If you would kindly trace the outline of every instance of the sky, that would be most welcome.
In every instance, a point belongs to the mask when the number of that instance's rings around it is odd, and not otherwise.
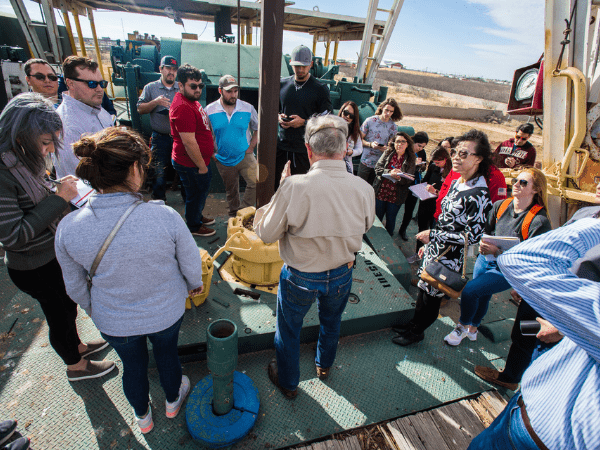
[[[410,69],[504,80],[512,80],[515,69],[535,63],[544,51],[544,0],[405,0],[383,59],[399,61]],[[184,20],[184,27],[174,24],[173,19],[110,11],[96,11],[94,15],[98,37],[107,36],[114,39],[124,39],[127,33],[136,30],[142,33],[154,34],[159,37],[181,37],[181,32],[198,33],[200,40],[214,41],[214,29],[212,23]],[[365,0],[295,0],[294,8],[310,10],[317,6],[320,12],[336,14],[347,14],[358,17],[366,17],[369,2]],[[312,48],[312,36],[301,33],[284,32],[283,53],[289,53],[297,45],[304,44]],[[356,60],[361,41],[339,43],[338,57]],[[30,0],[23,0],[33,20],[41,18],[38,4]],[[81,17],[81,23],[84,37],[92,37],[88,19]],[[0,12],[13,12],[9,0],[0,0]],[[325,43],[318,43],[316,55],[325,57]],[[379,8],[390,8],[394,0],[379,0]],[[386,21],[387,13],[378,12],[377,19]],[[255,33],[253,40],[254,45],[260,42],[260,36]],[[63,25],[62,14],[57,14],[58,25]],[[232,25],[232,33],[237,36],[236,26]],[[334,54],[332,45],[330,57]]]

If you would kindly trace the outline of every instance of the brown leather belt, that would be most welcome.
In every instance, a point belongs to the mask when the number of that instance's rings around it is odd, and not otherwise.
[[[522,419],[527,430],[532,439],[540,450],[548,450],[548,449],[537,435],[533,429],[526,411],[526,408],[522,397],[518,398],[517,403],[520,408]]]

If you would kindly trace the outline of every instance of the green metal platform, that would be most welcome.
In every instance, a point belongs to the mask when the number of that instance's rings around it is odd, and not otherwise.
[[[457,349],[445,345],[441,339],[454,328],[451,317],[440,319],[427,331],[425,341],[406,349],[391,343],[390,325],[408,318],[416,291],[409,285],[408,294],[396,278],[409,282],[411,267],[393,255],[400,250],[409,257],[414,241],[397,246],[380,226],[369,233],[367,240],[379,254],[365,244],[359,257],[352,290],[361,301],[347,306],[336,361],[329,380],[323,382],[316,377],[314,365],[316,318],[312,311],[306,318],[301,351],[301,380],[298,397],[292,401],[286,399],[267,379],[266,366],[273,356],[272,341],[275,323],[275,295],[261,292],[259,301],[230,295],[231,285],[220,280],[216,270],[210,294],[205,304],[187,311],[179,343],[187,351],[183,358],[198,359],[208,323],[220,318],[229,318],[237,323],[240,334],[240,353],[238,370],[250,376],[259,389],[261,401],[260,412],[255,429],[233,449],[280,448],[421,410],[489,389],[489,385],[472,374],[473,365],[492,363],[501,368],[510,342],[494,344],[481,336],[477,342],[465,341]],[[142,435],[133,420],[132,410],[122,392],[121,377],[122,365],[113,349],[99,353],[97,357],[116,360],[118,369],[101,379],[69,383],[64,373],[65,367],[48,343],[47,328],[38,303],[17,290],[8,278],[5,267],[0,267],[0,334],[12,329],[11,335],[0,341],[0,418],[16,418],[19,422],[19,432],[31,437],[33,449],[150,449],[199,448],[187,432],[184,413],[169,421],[163,413],[164,397],[155,368],[149,372],[155,429],[147,435]],[[493,321],[514,316],[515,306],[495,297],[486,320]],[[208,374],[205,360],[185,363],[184,371],[194,385]],[[83,341],[99,337],[99,333],[85,313],[79,312],[78,327]],[[198,244],[220,238],[206,248],[212,253],[225,242],[224,215],[217,215],[219,233],[214,237],[197,239]],[[169,204],[181,210],[179,195],[169,192]],[[208,206],[224,202],[223,196],[211,195]]]

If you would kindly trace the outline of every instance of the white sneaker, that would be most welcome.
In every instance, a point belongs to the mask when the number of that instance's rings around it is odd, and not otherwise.
[[[153,428],[154,424],[153,423],[151,406],[149,402],[148,407],[148,412],[143,418],[139,418],[136,414],[134,409],[134,415],[139,427],[142,434],[146,434],[150,432]]]
[[[467,337],[472,341],[476,341],[478,332],[477,330],[473,333],[468,331],[468,329],[464,327],[460,324],[458,324],[455,329],[444,338],[444,341],[448,344],[452,346],[458,346],[465,337]]]
[[[178,414],[182,405],[190,390],[190,382],[187,376],[183,375],[182,380],[179,391],[179,395],[176,401],[172,403],[166,402],[166,418],[175,418]]]

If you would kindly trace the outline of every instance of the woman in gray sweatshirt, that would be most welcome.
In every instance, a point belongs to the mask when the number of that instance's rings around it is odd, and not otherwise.
[[[166,398],[166,416],[171,418],[176,416],[190,388],[189,379],[183,375],[177,352],[177,340],[188,294],[195,295],[203,290],[200,251],[181,216],[161,201],[141,202],[124,221],[102,258],[88,288],[87,277],[102,245],[119,220],[132,205],[141,200],[140,190],[150,161],[150,150],[141,137],[133,132],[109,128],[74,143],[74,152],[81,159],[76,171],[77,176],[89,182],[98,193],[93,195],[85,207],[66,216],[58,227],[55,246],[58,260],[62,268],[67,292],[91,317],[104,338],[114,347],[123,364],[123,390],[133,409],[142,433],[148,433],[153,426],[149,397],[147,338],[151,341],[160,379]]]

